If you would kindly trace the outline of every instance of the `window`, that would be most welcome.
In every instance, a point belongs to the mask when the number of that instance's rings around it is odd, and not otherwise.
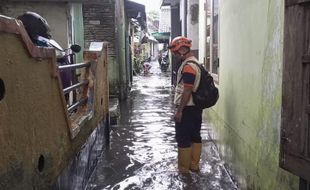
[[[206,3],[207,24],[207,29],[206,36],[207,34],[206,47],[206,68],[212,73],[215,78],[216,81],[218,81],[219,67],[219,0],[207,0]]]
[[[207,23],[206,36],[206,51],[205,64],[208,71],[212,74],[215,81],[218,82],[219,66],[219,0],[206,0],[206,14],[207,18],[206,25]]]
[[[212,54],[211,59],[212,62],[211,67],[210,69],[211,73],[218,74],[219,62],[219,56],[218,51],[219,43],[218,45],[219,39],[218,41],[219,36],[219,32],[218,11],[219,13],[218,2],[220,0],[213,0],[212,3],[212,10],[211,8],[212,15],[212,19],[211,17],[212,22],[211,26],[212,30],[211,34],[212,36],[211,50]]]
[[[206,46],[205,46],[206,48],[205,57],[206,55],[205,60],[206,67],[209,71],[210,69],[210,49],[211,45],[210,41],[211,35],[211,0],[206,0],[206,18],[207,16],[206,25],[207,25],[206,30]]]

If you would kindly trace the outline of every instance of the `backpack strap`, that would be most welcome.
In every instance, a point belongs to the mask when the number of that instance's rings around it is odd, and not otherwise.
[[[201,72],[201,65],[196,62],[197,61],[190,60],[186,62],[194,63],[200,70]]]
[[[182,70],[183,70],[184,66],[189,63],[194,63],[200,70],[201,73],[201,69],[200,66],[196,61],[192,60],[188,60],[183,66]],[[183,73],[181,73],[182,75],[180,79],[177,84],[179,84],[183,78]]]
[[[183,75],[182,75],[178,83],[179,84],[183,78]]]

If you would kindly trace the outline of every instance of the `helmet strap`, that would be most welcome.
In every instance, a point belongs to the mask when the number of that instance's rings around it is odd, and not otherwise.
[[[184,56],[188,54],[189,52],[190,54],[190,50],[191,49],[187,48],[188,49],[186,53],[182,55]]]
[[[185,57],[189,52],[190,54],[190,50],[191,49],[187,48],[188,50],[184,53],[182,54],[178,52],[180,56],[181,55],[183,57]]]

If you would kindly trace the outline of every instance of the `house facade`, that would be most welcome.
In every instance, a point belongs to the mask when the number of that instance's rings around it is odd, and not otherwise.
[[[74,44],[79,44],[84,50],[84,37],[83,24],[82,4],[83,0],[74,1],[70,0],[61,0],[56,2],[52,0],[43,1],[41,0],[29,0],[25,1],[17,0],[11,0],[9,1],[4,1],[0,2],[0,14],[15,18],[21,15],[27,11],[35,12],[41,15],[47,20],[51,30],[51,34],[54,40],[56,40],[63,48],[67,48]],[[80,63],[83,59],[83,54],[79,52],[76,56],[76,61]]]
[[[124,1],[118,0],[114,1],[104,0],[92,0],[88,1],[84,0],[61,0],[56,2],[55,0],[26,0],[8,0],[10,1],[0,2],[0,14],[15,18],[27,11],[32,11],[37,13],[44,17],[50,25],[52,37],[64,48],[68,48],[72,44],[79,44],[84,49],[88,49],[91,42],[100,42],[104,41],[109,42],[109,86],[110,96],[125,99],[130,89],[132,81],[132,67],[130,55],[130,40],[131,36],[130,31],[130,19],[139,17],[139,25],[146,21],[145,6],[128,0]],[[76,57],[76,62],[81,62],[84,54],[80,53]]]

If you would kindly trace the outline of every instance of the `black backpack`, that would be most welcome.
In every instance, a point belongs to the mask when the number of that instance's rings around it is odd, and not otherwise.
[[[201,75],[199,85],[196,91],[197,92],[192,92],[193,101],[196,107],[203,109],[211,107],[215,105],[219,97],[219,93],[217,88],[214,83],[213,77],[208,73],[202,65],[197,63],[193,61],[190,61],[195,64],[199,67],[201,71]]]

